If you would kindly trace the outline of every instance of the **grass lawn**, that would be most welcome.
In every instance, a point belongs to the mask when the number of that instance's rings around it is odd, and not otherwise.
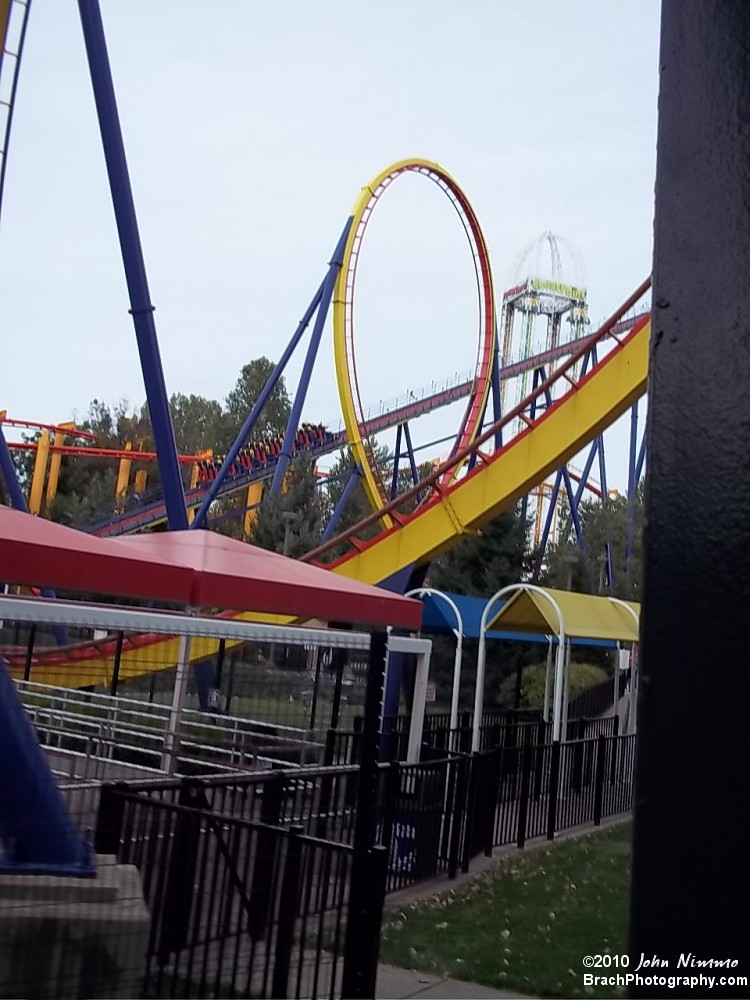
[[[583,956],[603,953],[622,954],[626,951],[630,866],[631,824],[623,824],[610,830],[546,848],[509,856],[491,871],[479,876],[464,888],[395,910],[387,911],[383,925],[380,960],[393,965],[544,997],[615,997],[624,994],[613,987],[583,987]]]

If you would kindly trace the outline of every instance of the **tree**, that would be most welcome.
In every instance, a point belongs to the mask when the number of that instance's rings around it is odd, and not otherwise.
[[[274,498],[268,489],[259,508],[252,538],[253,543],[268,550],[298,558],[319,544],[323,527],[323,504],[316,481],[314,464],[312,456],[302,451],[293,460],[286,475],[286,488]]]
[[[503,586],[520,582],[528,568],[526,556],[529,524],[522,521],[520,507],[515,506],[499,514],[476,534],[463,538],[446,553],[433,563],[428,574],[430,585],[442,590],[451,590],[462,594],[488,597]]]
[[[234,388],[227,394],[225,411],[227,418],[225,431],[228,439],[221,446],[226,448],[234,439],[260,396],[262,391],[275,368],[275,364],[267,358],[263,356],[251,361],[242,368]],[[283,435],[291,412],[291,404],[283,376],[277,382],[261,412],[252,434],[257,438]]]
[[[355,463],[351,450],[347,447],[341,450],[329,472],[326,488],[327,505],[332,515],[345,490]],[[335,528],[335,534],[342,533],[373,513],[373,509],[366,494],[361,476],[348,499]],[[372,447],[377,467],[381,470],[381,475],[386,476],[391,458],[391,453],[387,445],[381,445],[373,438]],[[380,529],[376,523],[363,531],[361,537],[365,539],[373,537]]]
[[[215,449],[227,434],[226,417],[220,403],[201,396],[176,393],[170,398],[169,406],[178,452],[182,454],[195,454],[200,450]]]
[[[577,543],[572,525],[554,546],[549,548],[541,581],[550,586],[582,592],[606,593],[616,597],[638,600],[640,592],[642,557],[643,512],[643,487],[639,486],[635,495],[632,511],[632,547],[629,573],[626,561],[626,546],[628,530],[628,499],[623,496],[608,499],[606,505],[599,501],[585,501],[580,505],[579,514],[586,554],[586,561]],[[613,576],[612,587],[608,589],[606,581],[607,543],[611,546]]]
[[[49,515],[50,519],[77,526],[94,518],[103,518],[114,511],[118,464],[114,461],[96,457],[89,458],[84,453],[77,456],[66,456],[61,465],[56,498]],[[137,449],[153,450],[152,430],[145,403],[139,410],[131,408],[124,399],[113,407],[95,398],[90,404],[85,418],[77,423],[79,427],[94,434],[97,440],[91,442],[80,442],[83,450],[87,447],[96,448],[123,449],[129,442],[133,448],[134,461],[137,461]],[[149,464],[149,478],[152,484],[158,484],[158,468],[155,462]]]
[[[542,709],[544,704],[545,675],[546,671],[545,665],[532,664],[523,668],[521,684],[521,700],[519,708]],[[570,699],[590,687],[601,682],[607,678],[607,672],[595,664],[573,662],[570,666],[568,693]],[[516,680],[514,676],[509,676],[501,683],[497,702],[504,707],[515,707]]]

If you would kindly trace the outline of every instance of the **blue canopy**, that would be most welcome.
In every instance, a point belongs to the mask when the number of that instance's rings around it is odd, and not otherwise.
[[[456,627],[455,615],[449,605],[441,598],[431,594],[421,597],[424,607],[422,623],[422,630],[433,632],[452,632]],[[465,638],[479,639],[481,618],[489,598],[468,596],[447,592],[446,594],[456,605],[462,617]],[[488,640],[503,640],[547,644],[547,637],[543,635],[501,631],[492,631],[485,633]],[[572,639],[573,645],[615,648],[617,643],[609,640],[581,639]],[[494,604],[493,619],[506,602],[501,599]]]

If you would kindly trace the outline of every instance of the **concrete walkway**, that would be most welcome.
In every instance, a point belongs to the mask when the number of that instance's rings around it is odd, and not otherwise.
[[[406,1000],[406,998],[444,998],[444,1000],[463,1000],[463,998],[475,998],[479,1000],[486,998],[504,998],[504,1000],[516,1000],[525,996],[515,992],[492,989],[481,985],[450,979],[444,979],[424,973],[406,970],[386,965],[379,965],[376,1000]]]

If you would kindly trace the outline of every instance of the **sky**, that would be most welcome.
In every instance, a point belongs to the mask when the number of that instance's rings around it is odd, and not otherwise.
[[[371,177],[397,159],[415,156],[437,161],[457,179],[474,207],[489,245],[498,294],[514,280],[523,247],[549,229],[579,250],[594,324],[617,307],[651,270],[658,66],[658,0],[605,3],[594,0],[405,0],[260,3],[249,0],[100,0],[168,391],[224,399],[243,364],[260,355],[277,360],[316,290],[359,190]],[[140,405],[145,397],[79,18],[75,0],[33,0],[15,107],[0,228],[0,319],[5,335],[0,404],[12,417],[54,422],[84,415],[91,399]],[[357,276],[355,346],[362,401],[367,406],[473,367],[477,352],[478,316],[472,260],[460,223],[445,196],[424,178],[406,175],[380,201],[367,232]],[[304,410],[306,418],[334,423],[339,417],[329,320]],[[625,482],[624,433],[616,431],[610,483]],[[429,439],[458,424],[455,407],[421,431]],[[302,354],[288,368],[288,388],[295,391]]]

